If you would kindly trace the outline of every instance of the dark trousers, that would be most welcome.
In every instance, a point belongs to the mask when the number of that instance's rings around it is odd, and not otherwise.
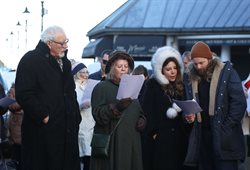
[[[17,165],[16,170],[21,170],[21,145],[17,144],[13,144],[12,147],[12,155],[11,159],[15,161],[16,163],[16,167]]]
[[[202,131],[200,154],[199,165],[199,170],[238,170],[238,161],[236,160],[227,161],[221,160],[216,160],[213,152],[212,141],[212,134],[210,129],[203,128]]]
[[[84,170],[89,170],[90,168],[90,156],[83,156],[85,157],[81,157],[81,162],[82,162],[84,166]]]

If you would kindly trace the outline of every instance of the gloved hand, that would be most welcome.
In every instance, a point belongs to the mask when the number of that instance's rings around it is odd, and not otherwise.
[[[132,99],[130,98],[126,98],[119,100],[120,101],[116,104],[115,105],[116,109],[120,112],[121,112],[127,108],[132,102]]]
[[[143,131],[146,125],[146,123],[147,121],[145,116],[144,115],[140,115],[138,119],[136,124],[136,128],[139,132]]]
[[[112,103],[109,105],[111,110],[112,110],[113,116],[116,117],[120,117],[122,111],[124,110],[131,104],[132,100],[131,98],[125,98],[118,101],[118,102],[114,104],[115,103]]]

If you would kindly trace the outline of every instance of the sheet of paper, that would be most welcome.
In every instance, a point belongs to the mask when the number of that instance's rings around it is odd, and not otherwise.
[[[101,81],[98,80],[88,79],[88,81],[85,89],[84,92],[83,96],[81,101],[91,100],[91,95],[93,90],[96,85],[97,84]]]
[[[125,98],[137,99],[140,91],[144,82],[144,76],[142,75],[131,75],[125,74],[121,76],[121,80],[120,82],[118,91],[116,99],[117,98],[119,100]]]
[[[14,99],[7,96],[0,99],[0,106],[4,108],[5,108],[12,104],[16,102],[16,100],[14,100]]]
[[[173,100],[182,110],[184,114],[195,113],[195,114],[201,112],[202,110],[200,106],[194,99],[190,100],[180,101],[182,100],[174,100],[173,98]]]

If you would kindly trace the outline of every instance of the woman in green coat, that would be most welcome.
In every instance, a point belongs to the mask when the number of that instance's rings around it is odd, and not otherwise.
[[[114,132],[111,138],[109,150],[109,154],[108,158],[98,158],[91,155],[91,170],[142,170],[142,164],[141,143],[140,130],[144,127],[145,123],[145,119],[142,112],[138,99],[133,100],[129,98],[118,100],[116,98],[119,86],[120,79],[122,74],[130,74],[134,67],[134,62],[132,57],[126,53],[122,52],[113,52],[111,55],[106,67],[107,78],[96,85],[92,93],[91,103],[92,107],[92,113],[96,122],[96,124],[94,128],[94,132],[97,133],[109,134],[114,128],[120,118],[122,118],[120,123]]]

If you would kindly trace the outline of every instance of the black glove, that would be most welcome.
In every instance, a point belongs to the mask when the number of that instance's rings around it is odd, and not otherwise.
[[[129,106],[132,101],[132,99],[130,98],[125,98],[120,100],[115,104],[113,103],[109,104],[109,106],[112,111],[114,117],[118,117],[118,119],[121,115],[121,112]]]
[[[116,109],[120,112],[121,112],[127,108],[132,102],[132,99],[130,98],[126,98],[119,100],[120,101],[116,104],[115,105]]]
[[[144,115],[140,115],[138,119],[136,124],[136,128],[139,132],[143,131],[146,125],[146,123],[147,121],[145,116]]]

